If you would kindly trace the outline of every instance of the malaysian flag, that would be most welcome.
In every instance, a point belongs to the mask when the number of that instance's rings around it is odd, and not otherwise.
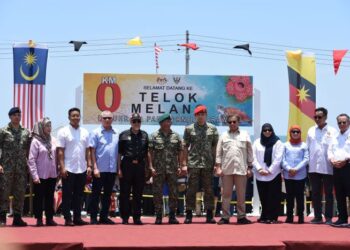
[[[154,45],[155,53],[155,57],[156,73],[158,74],[159,65],[158,60],[158,58],[159,54],[164,50],[162,48],[156,45],[156,42]]]
[[[31,130],[35,122],[44,117],[45,97],[45,84],[48,50],[47,46],[30,43],[21,43],[19,44],[14,44],[13,48],[14,68],[14,90],[13,99],[14,97],[13,106],[21,107],[22,115],[21,119],[22,121],[22,126]]]

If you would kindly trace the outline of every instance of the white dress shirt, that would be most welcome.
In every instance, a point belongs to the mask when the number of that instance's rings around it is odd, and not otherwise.
[[[283,157],[284,147],[283,143],[279,140],[274,144],[272,152],[272,162],[270,166],[268,167],[264,161],[265,146],[263,146],[260,142],[260,138],[256,140],[255,141],[253,145],[253,157],[254,155],[253,167],[255,174],[257,180],[262,181],[270,181],[274,179],[277,175],[281,173],[281,162]],[[259,174],[258,171],[262,169],[266,170],[271,174],[264,176]]]
[[[64,160],[66,171],[77,174],[85,172],[87,169],[86,154],[86,150],[89,146],[89,133],[86,129],[79,126],[77,129],[73,128],[71,125],[67,125],[58,131],[57,138],[57,147],[64,148]]]
[[[335,138],[333,139],[331,144],[328,149],[328,159],[329,161],[334,160],[339,161],[343,161],[350,158],[350,129],[347,129],[343,134],[339,132]]]
[[[328,125],[321,129],[316,125],[309,129],[306,142],[309,150],[309,173],[317,173],[324,174],[333,175],[333,168],[328,158],[328,148],[336,134],[336,129]]]

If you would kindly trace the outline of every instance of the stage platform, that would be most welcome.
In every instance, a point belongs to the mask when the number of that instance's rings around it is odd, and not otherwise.
[[[142,217],[144,225],[140,226],[132,225],[122,225],[120,218],[114,219],[117,225],[91,225],[80,227],[63,227],[64,219],[55,217],[55,220],[61,225],[56,227],[35,227],[35,218],[24,218],[31,225],[25,228],[16,228],[9,226],[0,229],[0,250],[10,250],[63,249],[76,250],[87,249],[92,250],[105,249],[211,249],[269,249],[274,250],[315,249],[319,250],[350,249],[350,228],[336,228],[326,225],[315,225],[307,223],[302,225],[296,224],[264,224],[256,223],[256,217],[248,217],[255,223],[248,225],[236,225],[236,218],[231,218],[232,223],[228,225],[204,224],[205,218],[194,218],[194,223],[189,225],[182,224],[178,225],[154,225],[154,217]],[[185,218],[178,218],[182,223]],[[284,222],[284,216],[279,219]]]

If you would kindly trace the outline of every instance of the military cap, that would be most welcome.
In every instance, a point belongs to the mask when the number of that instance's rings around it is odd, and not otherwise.
[[[132,121],[135,120],[141,120],[141,117],[139,113],[133,113],[130,118]]]
[[[164,114],[158,118],[158,120],[159,124],[166,120],[170,119],[171,121],[171,115],[168,113],[166,113]]]
[[[19,107],[14,107],[10,109],[8,113],[9,116],[11,116],[17,113],[21,113],[21,111]]]

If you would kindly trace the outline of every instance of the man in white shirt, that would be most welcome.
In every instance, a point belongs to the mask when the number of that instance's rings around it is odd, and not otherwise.
[[[338,220],[332,224],[332,226],[341,227],[348,227],[348,220],[347,203],[346,198],[350,196],[350,162],[349,164],[350,156],[350,132],[349,125],[350,127],[349,116],[346,114],[341,114],[337,116],[337,121],[339,129],[339,133],[333,141],[328,150],[328,156],[329,160],[333,166],[334,174],[334,184],[336,196],[338,211]]]
[[[81,219],[81,206],[85,184],[86,184],[86,175],[91,175],[92,170],[91,165],[89,145],[89,132],[85,129],[79,126],[80,120],[80,110],[77,108],[71,108],[68,112],[70,124],[60,129],[57,136],[58,146],[57,144],[60,172],[62,179],[62,208],[66,226],[83,225],[89,224]],[[70,210],[73,206],[73,219],[72,221]]]
[[[216,156],[216,164],[215,168],[216,174],[222,178],[223,186],[223,195],[222,193],[223,200],[222,207],[223,213],[222,217],[218,223],[220,225],[229,223],[230,213],[230,205],[232,194],[233,186],[235,186],[237,195],[237,224],[249,224],[252,222],[246,218],[245,205],[245,198],[247,178],[252,175],[252,171],[253,153],[251,141],[248,132],[239,129],[240,116],[236,115],[231,115],[227,117],[227,122],[229,125],[229,131],[224,132],[220,137],[217,145]]]
[[[324,189],[326,202],[325,213],[326,224],[332,224],[333,208],[333,167],[328,159],[327,152],[336,132],[335,128],[331,127],[326,123],[328,111],[325,108],[321,107],[316,109],[314,118],[316,125],[309,129],[307,137],[307,143],[310,155],[309,166],[309,175],[312,191],[312,200],[314,211],[314,218],[310,223],[317,224],[323,224],[322,215],[322,192]]]

